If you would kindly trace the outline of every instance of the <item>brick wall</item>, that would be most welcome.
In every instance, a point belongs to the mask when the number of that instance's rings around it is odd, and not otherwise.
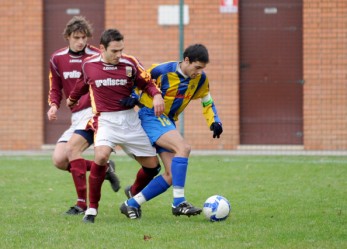
[[[347,148],[347,39],[347,1],[333,0],[312,0],[305,1],[303,10],[304,16],[303,32],[304,62],[304,77],[305,81],[304,88],[304,145],[306,150],[338,150]]]
[[[335,0],[305,0],[303,6],[304,19],[303,23],[304,73],[304,145],[307,150],[321,149],[326,150],[345,150],[347,146],[347,1]],[[40,149],[43,142],[43,120],[45,116],[43,109],[43,24],[43,1],[22,0],[18,1],[1,0],[0,4],[1,16],[0,30],[2,35],[0,39],[1,55],[0,60],[0,150]],[[202,115],[199,101],[193,101],[187,109],[184,116],[184,126],[185,136],[195,149],[234,149],[239,144],[238,65],[238,14],[220,14],[219,9],[219,1],[201,0],[185,0],[185,4],[190,6],[190,24],[185,26],[184,46],[197,42],[205,43],[209,49],[211,61],[206,70],[211,82],[211,90],[224,125],[224,132],[221,139],[213,140]],[[126,36],[126,52],[138,57],[145,66],[149,67],[152,63],[179,59],[179,30],[177,26],[158,26],[157,21],[157,5],[176,5],[178,1],[161,0],[139,1],[127,1],[105,0],[106,28],[114,27],[120,29]]]
[[[36,149],[41,147],[43,139],[43,114],[42,91],[43,84],[42,69],[43,46],[42,33],[42,5],[41,1],[24,1],[0,0],[0,34],[1,32],[0,43],[1,52],[0,61],[0,129],[0,150]]]

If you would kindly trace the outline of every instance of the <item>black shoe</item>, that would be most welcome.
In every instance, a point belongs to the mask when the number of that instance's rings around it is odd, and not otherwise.
[[[78,206],[76,205],[72,207],[71,206],[69,210],[64,213],[67,215],[77,215],[84,214],[85,212],[85,210],[84,210]]]
[[[141,218],[141,211],[140,207],[138,208],[130,206],[128,206],[127,202],[125,202],[121,205],[120,209],[121,213],[127,216],[128,218],[133,219]]]
[[[189,216],[193,215],[199,215],[202,211],[202,209],[195,207],[191,204],[185,201],[186,202],[183,202],[176,207],[172,206],[172,214],[176,216],[185,215],[189,217]]]
[[[116,174],[115,173],[115,163],[111,160],[108,161],[108,166],[109,166],[106,172],[105,179],[105,180],[109,180],[112,188],[114,192],[118,192],[120,188],[120,181]]]
[[[131,189],[131,185],[127,186],[124,190],[124,192],[128,199],[132,198],[133,196],[130,190]]]
[[[85,211],[85,214],[82,220],[85,223],[94,223],[95,219],[95,218],[97,215],[97,210],[93,208],[90,208]]]

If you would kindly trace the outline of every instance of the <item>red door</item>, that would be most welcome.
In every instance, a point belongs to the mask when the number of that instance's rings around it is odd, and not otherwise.
[[[278,145],[282,144],[289,145],[303,144],[303,110],[302,47],[302,0],[283,0],[279,1],[263,0],[242,0],[240,4],[240,132],[240,138],[241,144],[254,145]]]
[[[65,106],[65,99],[62,101],[60,109],[58,111],[58,120],[51,122],[48,121],[46,114],[49,108],[47,101],[48,97],[49,85],[48,77],[49,69],[49,58],[54,51],[68,45],[67,41],[63,38],[62,34],[67,22],[75,15],[80,15],[85,16],[92,25],[94,30],[93,38],[89,40],[89,43],[98,47],[100,35],[104,29],[104,1],[86,0],[68,1],[70,0],[44,0],[44,42],[45,46],[44,55],[44,89],[45,125],[44,144],[55,144],[57,140],[65,130],[69,127],[70,123],[71,112]]]

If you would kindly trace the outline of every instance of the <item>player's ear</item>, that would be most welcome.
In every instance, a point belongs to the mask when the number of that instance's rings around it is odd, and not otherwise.
[[[189,63],[190,63],[189,58],[190,57],[185,57],[184,60],[184,62]]]
[[[102,52],[106,51],[106,49],[103,44],[100,44],[99,47]]]

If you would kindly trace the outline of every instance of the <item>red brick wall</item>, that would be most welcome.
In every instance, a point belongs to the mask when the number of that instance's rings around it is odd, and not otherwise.
[[[0,132],[0,150],[37,149],[41,147],[43,139],[43,114],[42,91],[43,86],[42,67],[43,50],[42,29],[42,5],[41,1],[24,1],[0,0],[0,34],[0,46],[1,50],[0,63]]]
[[[347,2],[339,0],[305,0],[303,5],[304,21],[303,27],[304,92],[304,147],[308,150],[320,149],[325,150],[343,150],[347,148]],[[43,1],[24,0],[20,1],[1,0],[0,5],[1,14],[0,19],[0,29],[1,33],[0,42],[1,53],[0,62],[0,150],[40,149],[43,142],[43,122],[45,115],[43,108],[43,27]],[[201,0],[185,0],[185,4],[190,6],[190,23],[185,26],[184,46],[197,42],[205,43],[209,49],[211,61],[206,70],[211,82],[211,91],[216,103],[225,130],[220,140],[213,140],[202,115],[199,101],[193,101],[187,109],[184,116],[184,124],[185,136],[195,149],[235,149],[239,142],[238,69],[238,14],[220,14],[219,9],[219,1]],[[106,28],[114,27],[120,29],[126,36],[126,52],[138,57],[145,66],[149,67],[152,63],[179,59],[179,31],[177,26],[158,26],[157,21],[157,5],[176,5],[179,1],[150,0],[146,1],[127,1],[105,0]]]
[[[347,39],[347,1],[333,0],[312,0],[305,1],[303,10],[304,16],[303,32],[304,62],[304,77],[305,81],[304,90],[304,147],[308,150],[338,150],[347,148]]]

